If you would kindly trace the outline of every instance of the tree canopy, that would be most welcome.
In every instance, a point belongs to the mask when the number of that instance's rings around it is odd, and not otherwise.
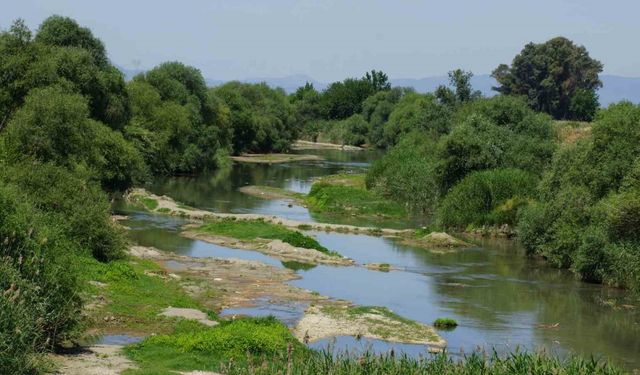
[[[597,107],[597,97],[595,93],[602,85],[598,75],[603,69],[602,63],[590,57],[585,47],[576,45],[569,39],[562,37],[556,37],[542,44],[529,43],[524,48],[513,60],[511,66],[502,64],[493,71],[492,75],[497,81],[500,86],[493,88],[498,92],[507,95],[525,96],[529,105],[535,110],[545,112],[557,119],[581,119],[588,120],[592,118]]]

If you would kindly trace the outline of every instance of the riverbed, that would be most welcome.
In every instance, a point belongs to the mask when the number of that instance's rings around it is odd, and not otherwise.
[[[131,239],[140,245],[196,257],[238,258],[259,261],[279,267],[294,267],[300,278],[289,283],[337,299],[344,299],[359,305],[383,306],[404,317],[429,324],[439,317],[455,318],[459,325],[455,330],[438,332],[448,343],[449,353],[456,354],[481,350],[507,352],[522,348],[536,350],[541,348],[561,354],[572,352],[607,358],[630,369],[640,368],[640,309],[625,291],[577,281],[570,272],[549,267],[543,260],[527,258],[517,241],[470,239],[477,245],[470,249],[448,252],[433,252],[401,244],[389,238],[358,234],[310,232],[324,246],[354,260],[357,264],[386,263],[391,265],[391,271],[383,272],[356,266],[348,267],[291,265],[254,251],[232,249],[179,236],[182,219],[133,211],[128,211],[129,219],[122,223],[130,228]],[[399,222],[374,222],[353,217],[340,219],[312,214],[305,208],[283,200],[266,200],[238,192],[239,188],[250,185],[266,185],[304,193],[308,192],[315,177],[344,172],[363,172],[379,154],[374,152],[329,150],[317,151],[304,150],[321,156],[325,159],[276,164],[235,163],[230,169],[194,177],[159,178],[147,189],[158,195],[166,194],[177,201],[200,209],[229,213],[254,213],[274,215],[293,220],[402,228],[413,228],[421,224],[418,219]],[[402,345],[373,340],[359,341],[349,336],[312,343],[317,349],[330,345],[336,349],[388,351],[392,347],[412,355],[425,354],[425,348],[418,345]],[[302,316],[305,306],[296,303],[271,305],[268,299],[256,301],[256,307],[222,311],[222,315],[275,315],[291,327]]]

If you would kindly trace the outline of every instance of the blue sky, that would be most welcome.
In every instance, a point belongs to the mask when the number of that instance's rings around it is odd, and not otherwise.
[[[5,29],[18,17],[25,19],[32,28],[36,28],[48,15],[55,14],[69,16],[93,30],[105,43],[113,63],[130,68],[149,68],[168,60],[179,60],[201,69],[206,77],[218,79],[240,79],[250,77],[273,77],[297,74],[306,74],[323,81],[337,80],[349,76],[361,76],[365,70],[382,69],[394,78],[417,78],[444,74],[451,69],[459,67],[481,74],[488,73],[500,63],[509,62],[528,41],[540,42],[561,34],[587,47],[591,55],[604,63],[606,73],[627,76],[640,76],[640,52],[637,42],[640,31],[640,0],[603,0],[471,0],[429,1],[395,0],[342,1],[244,0],[184,0],[180,1],[120,0],[1,0],[0,28]]]

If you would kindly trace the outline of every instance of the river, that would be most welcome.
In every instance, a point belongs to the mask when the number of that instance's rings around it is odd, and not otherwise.
[[[483,240],[473,249],[452,252],[438,253],[399,244],[390,239],[368,235],[310,232],[325,246],[355,260],[357,264],[372,263],[389,263],[396,271],[381,272],[359,267],[335,267],[329,266],[295,267],[301,278],[290,283],[333,298],[345,299],[360,305],[384,306],[405,317],[429,324],[439,317],[451,317],[459,322],[455,330],[438,332],[447,340],[449,353],[455,354],[493,348],[502,353],[524,348],[536,350],[542,348],[559,354],[577,353],[607,358],[629,369],[640,368],[640,309],[626,292],[612,288],[580,282],[570,272],[549,267],[544,261],[527,257],[516,241]],[[241,193],[236,189],[248,185],[265,185],[284,188],[304,193],[309,191],[313,178],[345,171],[364,171],[379,153],[332,151],[305,151],[320,154],[327,160],[266,165],[258,164],[234,164],[231,169],[194,177],[177,177],[157,179],[149,188],[154,194],[164,194],[193,207],[220,212],[269,214],[302,221],[337,222],[336,218],[313,215],[305,208],[277,200],[265,200]],[[229,257],[258,260],[280,267],[286,266],[277,260],[256,252],[226,248],[179,236],[180,219],[135,212],[127,212],[131,238],[141,245],[198,257]],[[255,308],[228,310],[222,314],[274,315],[293,326],[306,307],[299,304],[271,305],[266,299],[258,301]],[[375,340],[362,342],[345,336],[312,344],[318,349],[329,344],[336,348],[387,350],[392,347],[414,355],[425,353],[422,346],[392,344]],[[417,226],[416,220],[383,224],[399,228]],[[346,224],[367,225],[377,224],[355,218],[340,220]]]

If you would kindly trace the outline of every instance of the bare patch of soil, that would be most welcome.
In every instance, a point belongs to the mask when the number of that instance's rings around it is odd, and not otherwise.
[[[77,353],[53,356],[54,361],[58,363],[59,366],[56,374],[73,375],[117,375],[124,371],[135,367],[121,352],[122,346],[118,345],[97,345],[84,348]]]
[[[330,337],[339,336],[347,336],[364,337],[402,343],[423,344],[440,348],[446,346],[446,341],[439,336],[432,327],[399,317],[382,307],[356,307],[341,305],[326,305],[324,306],[311,306],[305,311],[305,315],[296,326],[294,333],[301,341],[311,342]]]

